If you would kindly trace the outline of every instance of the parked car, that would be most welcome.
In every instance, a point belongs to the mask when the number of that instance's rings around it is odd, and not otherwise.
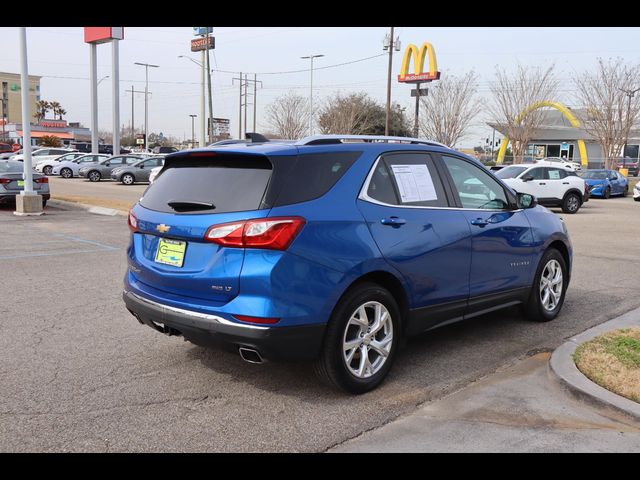
[[[167,154],[176,152],[180,151],[175,147],[167,146],[157,146],[152,149],[153,154]]]
[[[135,163],[144,157],[137,155],[119,155],[109,157],[97,163],[91,164],[81,167],[78,171],[78,176],[87,178],[92,182],[97,182],[103,179],[109,179],[111,175],[112,170],[118,167]]]
[[[629,190],[629,186],[627,178],[615,170],[597,169],[589,169],[581,172],[580,175],[585,181],[590,188],[590,196],[600,196],[607,199],[612,195],[619,195],[626,196]]]
[[[617,164],[618,169],[623,168],[627,168],[628,170],[629,176],[634,176],[634,177],[638,176],[639,172],[639,160],[636,158],[624,157],[620,157]]]
[[[151,169],[149,178],[149,182],[150,184],[153,183],[157,176],[159,174],[163,167],[162,166],[158,166]]]
[[[0,203],[15,202],[15,198],[24,188],[25,181],[23,178],[24,164],[21,162],[4,160],[0,160]],[[48,179],[46,176],[33,172],[33,191],[43,196],[43,208],[50,197]]]
[[[164,156],[154,156],[152,157],[148,157],[133,164],[115,168],[111,173],[111,179],[119,181],[125,185],[131,185],[137,182],[149,182],[149,178],[153,168],[157,166],[161,168],[164,163]]]
[[[640,182],[637,182],[633,190],[633,199],[636,201],[640,201]]]
[[[572,171],[578,171],[582,170],[582,166],[579,162],[558,157],[546,157],[535,161],[534,163],[538,165],[546,165],[558,167],[558,166],[566,168]]]
[[[4,143],[0,143],[0,153],[5,153],[9,152],[13,153],[13,150],[10,144]]]
[[[86,153],[92,153],[92,144],[89,142],[72,142],[71,146],[81,152]],[[109,144],[98,144],[98,153],[113,155],[113,145]],[[122,154],[132,153],[127,149],[121,147],[120,152]]]
[[[12,147],[12,151],[9,151],[0,153],[0,160],[4,160],[13,159],[14,156],[18,155],[23,153],[23,152],[22,148],[18,148],[17,150],[13,150],[13,148],[16,144],[15,143]],[[20,145],[17,146],[20,147]]]
[[[40,161],[35,165],[34,169],[40,173],[44,173],[46,175],[51,175],[54,167],[59,163],[67,161],[71,161],[77,158],[84,156],[85,154],[78,152],[70,152],[63,155],[54,158],[49,160],[44,160]]]
[[[52,168],[52,175],[59,175],[64,178],[70,178],[79,176],[79,169],[90,164],[96,164],[103,160],[104,160],[110,157],[105,154],[89,154],[87,155],[83,155],[71,161],[65,161],[59,162]]]
[[[543,166],[537,164],[520,164],[508,166],[496,172],[496,176],[501,179],[512,188],[518,192],[534,195],[541,205],[561,207],[563,212],[572,214],[577,212],[582,205],[587,200],[586,191],[586,185],[583,179],[564,168]]]
[[[74,149],[62,148],[50,148],[38,148],[32,151],[32,163],[34,166],[41,162],[54,159],[64,154],[78,151]],[[24,152],[11,157],[11,160],[23,162],[24,158]]]
[[[419,139],[328,135],[305,138],[293,144],[234,145],[185,151],[167,156],[162,172],[128,213],[132,239],[127,250],[128,268],[124,281],[123,301],[139,322],[168,335],[180,335],[196,344],[227,347],[252,364],[268,359],[313,359],[320,377],[349,392],[362,393],[380,385],[397,357],[402,338],[519,303],[533,321],[550,321],[561,311],[571,272],[572,248],[563,219],[536,203],[533,195],[515,192],[484,167],[450,148]]]

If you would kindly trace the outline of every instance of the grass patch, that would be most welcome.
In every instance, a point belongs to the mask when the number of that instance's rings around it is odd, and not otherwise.
[[[619,395],[640,403],[640,326],[608,332],[580,345],[576,350],[573,356],[574,361],[578,369],[591,380],[603,387]]]

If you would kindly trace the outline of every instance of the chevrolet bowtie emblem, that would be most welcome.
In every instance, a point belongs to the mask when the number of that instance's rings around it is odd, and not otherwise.
[[[156,230],[157,230],[162,233],[165,233],[169,231],[171,227],[164,224],[159,224],[158,226],[157,224]]]

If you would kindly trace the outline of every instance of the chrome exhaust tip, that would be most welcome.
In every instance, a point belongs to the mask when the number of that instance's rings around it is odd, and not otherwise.
[[[257,350],[245,347],[239,347],[239,354],[243,360],[249,363],[256,364],[260,364],[264,363],[264,361],[260,354]]]

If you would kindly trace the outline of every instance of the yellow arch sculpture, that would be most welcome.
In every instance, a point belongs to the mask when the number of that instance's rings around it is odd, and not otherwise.
[[[580,128],[581,126],[580,122],[570,110],[564,105],[558,102],[544,101],[540,101],[531,105],[522,111],[515,120],[517,124],[521,119],[532,111],[544,107],[550,107],[560,111],[573,127]],[[588,161],[585,142],[581,139],[577,141],[582,167],[588,167]],[[501,164],[503,160],[509,140],[505,135],[501,143],[497,158],[497,164]]]

